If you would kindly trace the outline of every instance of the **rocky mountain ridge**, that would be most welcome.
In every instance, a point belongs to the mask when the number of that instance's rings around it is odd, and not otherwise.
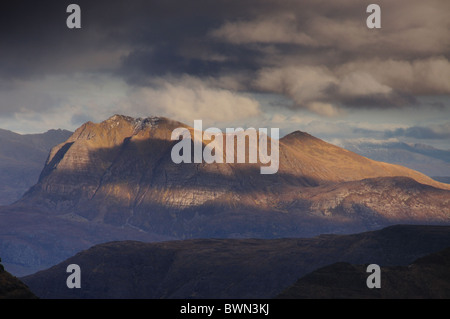
[[[159,232],[164,235],[189,237],[227,235],[213,227],[213,218],[224,224],[234,212],[260,213],[263,220],[287,211],[293,218],[288,222],[296,224],[294,215],[302,215],[305,221],[325,218],[324,223],[339,223],[347,219],[359,222],[365,213],[375,220],[373,227],[392,222],[407,221],[416,222],[450,222],[450,214],[448,206],[450,185],[437,182],[422,174],[400,166],[374,161],[327,143],[304,132],[294,132],[280,139],[280,165],[278,173],[271,175],[260,175],[258,164],[216,163],[174,164],[170,157],[171,149],[176,142],[171,140],[171,132],[178,127],[190,128],[182,123],[159,117],[140,119],[117,115],[97,124],[89,122],[80,127],[67,141],[53,148],[37,184],[27,192],[18,205],[41,208],[57,215],[71,213],[87,220],[118,226],[129,225],[145,231]],[[390,207],[397,207],[400,215],[393,212]],[[269,233],[264,235],[260,232],[253,235],[274,236]],[[209,229],[203,232],[198,228]]]

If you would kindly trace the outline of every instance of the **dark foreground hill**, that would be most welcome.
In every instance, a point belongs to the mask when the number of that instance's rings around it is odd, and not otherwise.
[[[408,266],[381,267],[381,289],[368,289],[365,283],[367,276],[367,265],[354,265],[347,263],[336,263],[317,270],[301,278],[292,286],[283,291],[277,298],[282,299],[303,299],[307,298],[318,299],[334,299],[338,298],[353,299],[371,298],[402,299],[422,298],[427,299],[450,299],[450,247],[442,251],[420,258]]]
[[[55,266],[32,275],[21,278],[38,297],[45,298],[270,298],[275,297],[301,277],[321,267],[338,262],[358,264],[375,263],[381,266],[407,265],[418,258],[430,253],[436,252],[450,246],[450,226],[404,226],[390,226],[382,230],[350,235],[324,235],[312,238],[298,239],[202,239],[153,243],[147,243],[132,241],[112,242],[95,246],[74,256]],[[81,269],[81,289],[68,289],[66,285],[67,274],[66,269],[69,264],[78,264]]]
[[[9,272],[5,271],[3,265],[0,264],[0,299],[35,299],[37,298],[29,289],[26,285],[17,278],[11,275]]]

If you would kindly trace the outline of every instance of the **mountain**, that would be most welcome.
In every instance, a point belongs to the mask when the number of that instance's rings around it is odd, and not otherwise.
[[[0,263],[0,299],[35,299],[37,298],[29,289],[26,285],[17,278],[11,275],[9,272],[5,271],[4,267]]]
[[[283,299],[360,299],[366,298],[375,299],[450,299],[450,247],[441,251],[433,253],[418,259],[408,266],[381,267],[381,289],[368,289],[366,283],[367,275],[367,265],[353,265],[349,263],[336,263],[319,269],[299,279],[296,283],[279,294],[276,298]]]
[[[84,219],[117,226],[131,226],[144,231],[150,231],[164,235],[186,238],[193,237],[254,236],[272,237],[276,234],[291,234],[290,227],[299,227],[306,222],[338,225],[336,232],[340,227],[353,229],[355,223],[367,223],[366,215],[370,215],[377,227],[385,222],[406,220],[416,222],[449,222],[450,216],[448,205],[450,185],[439,183],[420,173],[403,167],[374,161],[327,143],[304,132],[291,133],[280,140],[278,173],[271,175],[260,175],[259,164],[212,163],[174,164],[171,158],[171,150],[176,142],[171,140],[171,132],[178,127],[188,127],[182,123],[163,118],[137,119],[116,115],[98,124],[89,122],[80,127],[68,140],[52,149],[37,184],[28,191],[16,206],[39,208],[57,215],[74,214]],[[381,200],[386,201],[384,197],[389,198],[389,203],[394,207],[400,206],[413,213],[393,214],[390,207],[376,204]],[[405,200],[418,205],[405,205]],[[335,209],[337,218],[332,218]],[[363,201],[353,201],[357,197]],[[389,196],[394,193],[402,196]],[[421,197],[415,196],[420,191]],[[297,231],[297,235],[305,234]]]
[[[39,298],[152,298],[156,299],[165,298],[189,299],[194,298],[226,298],[230,299],[249,298],[273,298],[295,283],[297,279],[321,267],[338,262],[343,262],[359,264],[376,263],[383,267],[390,266],[408,265],[419,257],[439,251],[450,246],[450,226],[424,226],[396,225],[381,230],[349,235],[324,235],[312,238],[256,239],[199,239],[153,243],[130,241],[105,243],[81,252],[57,265],[21,279]],[[69,264],[78,264],[81,270],[81,289],[67,289],[66,284],[67,274],[66,269]],[[365,284],[367,276],[361,282]]]
[[[363,141],[344,141],[338,145],[344,148],[366,157],[379,161],[401,165],[421,172],[429,176],[433,176],[437,179],[450,176],[450,150],[443,150],[435,148],[429,145],[421,144],[412,144],[395,141],[390,141],[382,142],[361,140]],[[448,183],[448,178],[441,181]]]
[[[36,183],[48,156],[50,149],[69,138],[72,132],[64,130],[51,130],[45,133],[21,135],[10,131],[0,129],[0,205],[5,205],[10,204],[17,200],[32,186]]]
[[[195,238],[257,238],[310,237],[325,233],[345,234],[377,229],[394,224],[450,224],[450,186],[433,180],[425,175],[404,167],[374,161],[333,145],[300,131],[293,132],[279,140],[279,169],[276,174],[268,175],[260,174],[261,163],[212,163],[174,164],[171,158],[172,147],[179,141],[171,141],[172,131],[179,127],[187,128],[193,134],[193,129],[182,123],[161,117],[138,118],[116,115],[100,123],[86,122],[64,142],[52,148],[38,181],[19,201],[7,207],[0,208],[0,248],[5,262],[14,274],[26,275],[58,263],[79,251],[100,243],[120,240],[158,241]]]

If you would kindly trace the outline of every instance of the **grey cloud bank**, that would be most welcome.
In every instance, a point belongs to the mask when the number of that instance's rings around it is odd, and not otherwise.
[[[382,29],[366,28],[366,8],[369,3],[353,0],[320,1],[230,0],[207,1],[143,0],[121,1],[75,1],[81,7],[83,27],[77,31],[66,28],[66,8],[71,1],[19,1],[3,5],[0,16],[0,126],[15,130],[27,127],[42,131],[54,127],[74,128],[82,119],[101,120],[117,112],[133,116],[164,115],[188,122],[201,117],[208,125],[227,126],[247,126],[253,119],[264,123],[288,113],[328,121],[349,121],[349,126],[355,127],[350,121],[363,118],[369,110],[393,125],[397,119],[391,115],[401,109],[406,114],[400,123],[385,135],[421,138],[411,130],[415,127],[444,124],[449,117],[450,73],[450,21],[448,17],[450,2],[443,0],[421,1],[417,0],[377,1],[382,11]],[[290,103],[265,103],[260,94],[279,96]],[[434,117],[419,125],[424,110],[433,110]],[[424,95],[431,99],[427,104],[423,102]],[[434,139],[443,136],[437,131]],[[285,129],[291,124],[287,118]]]

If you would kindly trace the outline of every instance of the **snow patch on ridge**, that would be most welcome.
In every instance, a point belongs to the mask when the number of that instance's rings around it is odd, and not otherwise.
[[[140,118],[134,118],[129,116],[121,115],[116,114],[109,118],[107,121],[111,123],[111,128],[117,127],[120,123],[120,120],[124,120],[131,124],[134,128],[134,134],[138,133],[138,132],[146,129],[147,128],[157,128],[159,123],[161,120],[161,118],[156,116],[152,116],[144,118],[138,117]]]
[[[152,116],[153,117],[141,118],[137,118],[133,120],[134,129],[135,133],[136,133],[147,128],[152,128],[150,129],[157,128],[161,118]]]

